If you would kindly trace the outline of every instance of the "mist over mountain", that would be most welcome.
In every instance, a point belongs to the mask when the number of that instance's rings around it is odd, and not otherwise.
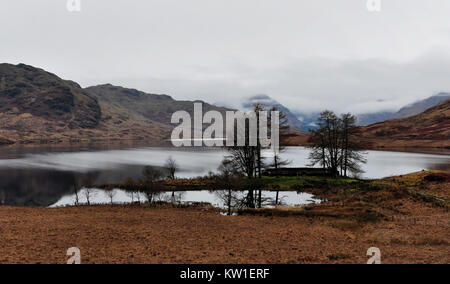
[[[306,130],[303,128],[303,124],[297,117],[293,112],[286,107],[270,97],[266,95],[260,94],[261,95],[256,95],[249,98],[241,105],[246,110],[252,110],[253,106],[258,103],[268,110],[272,109],[274,107],[285,114],[287,119],[290,126],[298,130]]]
[[[283,105],[274,99],[267,95],[255,95],[245,100],[242,107],[246,110],[250,110],[255,103],[258,103],[264,106],[268,109],[275,107],[279,109],[285,113],[291,126],[299,130],[306,132],[317,128],[317,119],[321,112],[313,112],[311,113],[295,111]],[[379,122],[384,121],[391,117],[394,112],[377,112],[379,113],[367,114],[362,114],[358,115],[358,125],[364,126]]]
[[[402,108],[398,112],[384,111],[367,114],[362,114],[358,115],[358,125],[362,126],[366,126],[380,122],[392,119],[397,119],[410,117],[421,113],[429,109],[450,98],[450,93],[440,93],[425,99],[417,101]]]
[[[361,127],[363,136],[371,142],[372,146],[383,147],[450,147],[450,99],[448,99],[414,116],[409,116],[405,118],[389,120],[384,122],[377,123],[366,127]]]
[[[192,114],[194,101],[176,100],[167,95],[153,94],[109,84],[94,86],[83,89],[75,82],[62,79],[55,75],[44,70],[23,64],[16,65],[0,64],[0,122],[2,126],[0,130],[0,144],[23,143],[54,143],[66,141],[117,139],[156,141],[162,141],[169,138],[174,125],[170,123],[171,117],[174,112],[182,110]],[[294,111],[267,95],[256,95],[245,100],[242,105],[242,109],[249,110],[257,102],[268,109],[275,107],[285,113],[292,128],[304,132],[317,127],[317,118],[319,113],[306,114]],[[369,125],[390,119],[414,116],[450,98],[450,93],[439,93],[439,94],[405,107],[396,113],[382,112],[358,115],[358,124],[362,126]],[[230,109],[203,103],[204,112],[215,110],[223,113]]]
[[[358,114],[357,117],[357,124],[360,126],[365,126],[380,122],[382,122],[387,120],[396,112],[388,111],[381,111],[381,112],[362,114]]]
[[[396,113],[391,116],[390,119],[391,119],[403,118],[413,116],[423,112],[428,109],[434,106],[435,106],[441,102],[450,99],[450,93],[445,93],[443,92],[423,100],[418,101],[405,107],[401,109]]]
[[[404,107],[398,111],[382,111],[371,113],[364,113],[356,114],[358,126],[366,126],[393,119],[405,118],[419,114],[436,105],[450,98],[450,93],[440,93],[426,99],[418,101],[414,103]],[[286,113],[289,121],[294,128],[307,132],[308,131],[317,128],[317,119],[321,112],[306,113],[295,111],[283,105],[274,99],[267,95],[256,95],[245,100],[243,104],[244,109],[249,110],[255,103],[259,103],[267,108],[276,107]]]

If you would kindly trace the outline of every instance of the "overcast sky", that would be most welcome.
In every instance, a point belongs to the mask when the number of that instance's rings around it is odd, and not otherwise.
[[[311,112],[328,108],[338,111],[367,112],[394,109],[442,91],[450,91],[450,0],[381,0],[382,10],[376,13],[367,11],[366,0],[123,0],[81,0],[82,12],[69,12],[66,8],[66,0],[0,0],[0,62],[24,63],[43,68],[64,78],[76,81],[85,87],[98,84],[109,83],[140,89],[147,92],[168,94],[177,99],[197,99],[236,107],[246,97],[256,94],[266,94],[296,111]]]

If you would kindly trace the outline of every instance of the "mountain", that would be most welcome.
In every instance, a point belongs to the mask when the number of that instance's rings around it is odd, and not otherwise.
[[[78,129],[87,130],[94,129],[99,126],[102,113],[98,102],[75,82],[63,80],[55,75],[34,67],[22,64],[17,65],[5,64],[0,64],[0,121],[2,126],[0,132],[0,138],[8,141],[40,136],[44,137],[50,135]]]
[[[368,140],[370,144],[376,147],[450,147],[450,98],[419,114],[406,118],[390,120],[361,128],[364,138]]]
[[[96,86],[83,89],[75,82],[64,80],[55,75],[38,68],[22,64],[17,65],[5,64],[0,64],[0,144],[25,143],[48,143],[113,140],[144,140],[150,142],[157,142],[169,138],[171,131],[175,126],[169,122],[174,111],[183,110],[193,113],[193,101],[177,101],[166,95],[149,94],[132,89],[128,89],[111,85]],[[204,103],[204,111],[215,110],[222,112],[228,110]]]
[[[358,114],[357,117],[357,125],[362,126],[367,126],[376,123],[385,121],[391,118],[392,116],[395,112],[385,111],[381,111],[381,112],[362,114]]]
[[[450,99],[450,93],[440,93],[436,95],[423,100],[418,101],[414,103],[404,107],[397,112],[393,111],[383,111],[372,113],[364,113],[356,115],[357,117],[357,125],[362,126],[366,126],[377,123],[392,119],[397,119],[404,118],[416,115],[421,113],[445,100]],[[306,115],[299,113],[294,113],[297,118],[302,122],[302,129],[304,130],[315,129],[315,127],[319,113],[314,113],[310,115]]]
[[[113,120],[114,125],[119,125],[129,120],[136,121],[144,121],[150,123],[175,126],[171,124],[171,117],[174,112],[182,110],[190,113],[193,118],[194,106],[193,101],[178,101],[169,96],[165,95],[149,94],[138,90],[125,88],[109,84],[90,87],[85,89],[89,94],[97,99],[102,108],[109,116],[105,117],[105,120]],[[229,109],[214,106],[201,101],[195,101],[203,103],[203,112],[214,110],[223,113]],[[115,118],[110,116],[115,114]]]
[[[302,124],[302,128],[301,129],[306,133],[310,131],[308,130],[313,130],[318,128],[317,119],[320,115],[320,113],[318,112],[316,112],[309,114],[298,112],[294,112],[295,116],[300,120]]]
[[[366,126],[380,122],[392,119],[397,119],[409,117],[419,114],[436,105],[445,100],[450,99],[450,93],[440,93],[436,95],[423,100],[418,101],[402,108],[398,112],[383,111],[374,113],[362,114],[358,114],[358,125],[362,126]]]
[[[286,107],[270,97],[266,95],[256,95],[247,99],[243,104],[243,108],[247,110],[251,110],[254,104],[258,103],[265,107],[265,108],[269,110],[274,107],[275,107],[286,115],[286,117],[291,127],[295,129],[300,131],[305,130],[302,123],[293,112]]]
[[[401,109],[396,113],[391,116],[390,119],[406,118],[407,117],[413,116],[419,114],[443,101],[450,99],[450,93],[440,93],[436,95],[428,98],[427,99],[418,101]]]
[[[301,131],[306,132],[310,130],[317,129],[317,119],[321,114],[318,112],[314,112],[309,114],[300,112],[296,112],[291,110],[270,97],[266,95],[256,95],[248,99],[243,103],[243,107],[247,110],[251,109],[255,103],[259,103],[269,109],[273,107],[276,107],[281,110],[286,114],[289,121],[292,127]],[[391,117],[395,113],[386,111],[384,112],[371,113],[365,114],[361,114],[357,115],[358,120],[357,124],[360,126],[365,126],[379,122],[385,121]]]
[[[29,113],[31,116],[66,124],[67,128],[94,128],[98,126],[101,113],[100,107],[95,99],[88,94],[77,84],[71,81],[65,81],[50,73],[44,71],[44,70],[21,64],[16,66],[7,64],[0,64],[0,113]]]

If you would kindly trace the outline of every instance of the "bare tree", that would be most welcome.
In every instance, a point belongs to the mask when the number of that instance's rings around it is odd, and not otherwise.
[[[168,171],[168,178],[172,180],[175,180],[176,178],[176,173],[179,169],[179,165],[176,162],[172,157],[170,157],[166,160],[165,167]]]
[[[340,163],[341,155],[340,156],[341,150],[340,139],[341,123],[340,119],[331,111],[323,111],[318,118],[319,130],[312,130],[310,141],[313,145],[309,158],[312,166],[320,162],[324,168],[330,170],[331,174],[336,177],[337,176]]]
[[[360,165],[368,162],[361,151],[361,146],[359,143],[361,136],[360,129],[356,125],[357,118],[349,113],[341,115],[342,125],[342,148],[341,171],[341,175],[347,177],[349,172],[356,174],[362,173],[363,171]]]
[[[126,191],[127,196],[130,197],[132,204],[134,204],[134,200],[136,193],[136,182],[130,177],[129,176],[122,184],[122,186]]]
[[[239,204],[239,198],[235,191],[236,188],[240,188],[242,178],[240,177],[242,176],[237,170],[232,161],[228,159],[224,159],[218,169],[219,170],[218,181],[218,186],[220,190],[216,192],[217,197],[224,202],[227,207],[227,213],[230,217],[232,214],[232,208]]]
[[[272,107],[270,115],[276,111],[279,113],[279,132],[280,138],[279,140],[283,143],[285,139],[289,136],[290,132],[290,127],[288,119],[285,113],[275,107]],[[281,143],[277,150],[274,146],[273,151],[273,161],[267,166],[276,170],[282,167],[291,164],[291,161],[281,158],[281,154],[286,151],[286,147],[284,147]],[[279,190],[277,190],[276,193],[275,205],[278,205],[279,201]],[[270,116],[269,120],[270,124],[272,120]]]
[[[135,202],[134,203],[135,192],[131,191],[127,191],[126,194],[131,200],[131,203],[134,204]]]
[[[234,147],[228,148],[230,155],[228,157],[232,162],[235,168],[247,176],[248,179],[250,180],[254,179],[255,170],[256,166],[256,160],[257,154],[256,147],[252,147],[247,145],[248,146]],[[254,192],[252,188],[249,188],[247,196],[247,206],[251,208],[255,208]]]
[[[262,176],[263,162],[262,151],[262,147],[259,139],[261,135],[260,130],[261,117],[262,113],[265,109],[263,105],[258,103],[257,103],[253,105],[253,111],[254,111],[256,115],[257,127],[257,137],[256,156],[256,170],[257,174],[256,174],[260,179]],[[266,121],[267,121],[268,117],[265,117]]]
[[[237,133],[240,135],[235,135],[234,147],[226,147],[229,154],[226,158],[231,161],[236,170],[246,175],[249,180],[254,179],[257,166],[257,162],[258,152],[257,147],[250,145],[250,133],[249,126],[250,124],[248,120],[246,120],[245,125],[245,129],[237,129],[237,131],[243,131],[243,133]],[[248,207],[255,208],[254,192],[253,189],[249,189],[248,192],[246,202]],[[237,136],[243,137],[245,140],[242,146],[238,146],[237,140]]]
[[[89,188],[87,187],[85,188],[84,189],[84,193],[88,207],[89,206],[91,205],[91,198],[95,197],[96,193],[94,189],[93,188]]]
[[[73,188],[75,197],[75,200],[74,205],[77,206],[80,204],[79,199],[79,192],[81,188],[80,181],[80,176],[78,174],[74,174],[73,184]]]
[[[78,193],[79,189],[78,184],[77,186],[76,181],[73,186],[75,196],[75,200],[74,205],[77,206],[79,205],[79,197]]]
[[[112,189],[107,189],[105,192],[106,196],[110,199],[110,204],[113,205],[114,203],[114,201],[113,200],[117,193],[117,191],[116,190],[111,188]]]
[[[150,205],[153,203],[157,196],[159,196],[162,190],[162,188],[159,183],[163,178],[164,177],[163,173],[159,170],[153,167],[149,166],[148,166],[144,168],[143,173],[143,179],[142,181],[145,188],[144,193],[146,197],[149,204]]]
[[[168,174],[168,178],[171,180],[175,180],[176,178],[176,172],[178,171],[179,167],[175,160],[171,157],[169,157],[166,162],[165,165],[166,170],[167,168]],[[175,191],[172,191],[172,198],[171,202],[174,203],[175,203]]]
[[[260,130],[260,124],[262,120],[267,122],[269,117],[266,112],[266,117],[262,117],[264,111],[267,111],[266,110],[262,104],[256,103],[253,107],[253,111],[255,112],[257,121],[257,145],[255,151],[256,149],[256,173],[257,177],[261,179],[262,177],[262,173],[264,165],[264,163],[262,153],[262,146],[260,140],[261,135]],[[258,197],[257,200],[258,208],[262,208],[262,192],[260,188],[257,192]]]
[[[135,196],[138,204],[141,204],[141,192],[135,192]]]
[[[347,176],[347,172],[350,171],[357,173],[362,171],[360,165],[366,161],[360,149],[357,133],[355,129],[356,118],[350,114],[345,114],[340,117],[336,116],[332,111],[323,111],[318,119],[319,129],[312,131],[309,142],[312,144],[309,158],[312,165],[321,164],[324,169],[329,171],[330,175],[337,177],[341,172],[341,175]]]
[[[84,189],[84,193],[87,203],[88,206],[91,205],[91,198],[93,198],[94,197],[96,193],[94,189],[93,188],[95,179],[93,174],[92,173],[88,173],[82,178],[82,182],[81,183]]]

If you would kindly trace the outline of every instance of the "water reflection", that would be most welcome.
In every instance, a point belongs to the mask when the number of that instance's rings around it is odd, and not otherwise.
[[[156,201],[173,202],[184,204],[205,203],[210,204],[218,208],[225,208],[226,204],[217,192],[203,191],[189,191],[187,192],[177,192],[174,201],[172,197],[172,193],[162,193],[156,197]],[[145,203],[146,199],[144,194],[136,193],[132,194],[118,189],[114,190],[113,195],[107,193],[109,192],[98,189],[94,189],[89,192],[90,200],[90,204],[126,204],[138,202],[141,203]],[[280,192],[279,198],[279,205],[288,206],[297,206],[322,202],[312,195],[307,193],[287,192]],[[63,197],[57,202],[48,207],[54,208],[57,207],[71,206],[75,204],[76,200],[75,194],[71,194]],[[276,193],[268,191],[262,191],[262,199],[265,200],[262,207],[269,208],[274,206]],[[86,193],[86,189],[82,189],[79,193],[79,204],[87,204]],[[243,198],[246,196],[247,192],[239,192],[236,194]]]
[[[129,177],[136,179],[141,178],[140,174],[144,167],[133,165],[123,165],[113,169],[96,170],[85,172],[65,171],[43,168],[6,168],[0,169],[0,205],[17,206],[46,207],[55,203],[62,198],[69,195],[74,194],[76,188],[89,184],[118,183]]]
[[[70,193],[70,189],[73,185],[75,181],[75,177],[74,173],[57,171],[51,171],[39,169],[30,169],[26,170],[20,169],[12,169],[8,170],[0,170],[0,202],[2,205],[17,206],[45,206],[58,201],[62,196]]]
[[[94,179],[91,183],[96,184],[121,182],[129,177],[136,179],[140,178],[142,170],[147,165],[162,167],[169,156],[173,157],[180,166],[180,170],[177,174],[180,179],[205,175],[217,168],[226,153],[221,149],[196,149],[152,148],[138,148],[125,150],[44,153],[34,152],[14,157],[8,154],[8,158],[0,159],[0,204],[14,206],[49,206],[58,202],[65,197],[70,197],[74,192],[74,186],[82,183],[88,174]],[[368,151],[368,164],[364,166],[365,174],[361,177],[368,178],[380,178],[395,175],[400,175],[417,171],[437,169],[442,170],[450,170],[450,156],[446,155],[373,151]],[[309,153],[307,149],[300,147],[288,148],[284,154],[286,158],[293,161],[291,166],[298,167],[306,166],[308,162],[307,158]],[[188,201],[189,195],[194,193],[186,193]]]

